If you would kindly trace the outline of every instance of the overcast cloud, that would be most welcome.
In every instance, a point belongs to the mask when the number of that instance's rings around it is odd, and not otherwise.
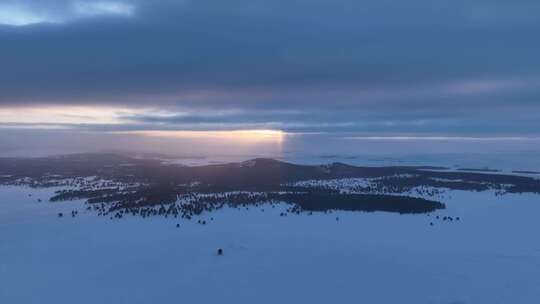
[[[249,0],[84,1],[3,1],[0,6],[0,110],[17,107],[90,106],[135,109],[136,114],[113,113],[122,123],[91,127],[98,130],[151,129],[231,129],[270,128],[293,132],[348,132],[483,135],[535,135],[540,126],[540,2],[524,0],[513,1],[355,0],[265,1]]]

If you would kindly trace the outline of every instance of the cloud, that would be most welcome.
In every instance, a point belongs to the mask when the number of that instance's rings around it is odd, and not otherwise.
[[[197,129],[274,128],[298,132],[392,132],[531,133],[540,128],[540,41],[532,38],[540,31],[540,3],[536,1],[471,1],[459,0],[443,5],[436,1],[344,0],[255,1],[251,0],[211,1],[163,1],[113,0],[78,1],[23,0],[3,2],[0,6],[0,22],[10,26],[0,26],[0,63],[0,108],[81,107],[110,108],[107,117],[113,117],[129,128]],[[111,108],[126,108],[137,115],[116,115]]]
[[[123,17],[135,15],[135,5],[127,2],[111,1],[58,1],[52,2],[44,1],[42,2],[21,0],[23,1],[9,1],[0,4],[0,25],[15,26],[24,26],[50,23],[55,24],[78,20],[82,18],[106,16],[118,16]]]
[[[28,7],[6,4],[0,4],[0,25],[22,26],[34,24],[39,23],[57,23],[61,21],[55,17],[44,12],[33,11],[27,8]]]
[[[90,2],[84,1],[86,2],[76,2],[74,5],[74,11],[77,15],[86,16],[114,15],[125,16],[131,16],[135,13],[135,8],[132,4],[119,2],[109,1],[104,1]]]

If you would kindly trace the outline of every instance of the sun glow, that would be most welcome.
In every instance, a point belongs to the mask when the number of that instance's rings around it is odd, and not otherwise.
[[[116,133],[140,135],[156,137],[167,137],[193,139],[224,140],[228,141],[252,143],[268,142],[267,143],[273,142],[278,144],[282,143],[286,133],[280,130],[241,130],[219,131],[177,131],[155,130],[147,130],[143,131],[136,131],[116,132]]]
[[[227,149],[235,152],[252,150],[271,151],[281,151],[287,134],[283,131],[272,129],[239,129],[219,130],[227,125],[203,124],[164,124],[152,122],[141,122],[133,121],[131,117],[144,114],[153,111],[149,109],[129,109],[117,107],[52,106],[48,107],[0,108],[0,128],[53,129],[61,129],[78,130],[86,132],[94,132],[112,135],[127,135],[119,137],[134,140],[143,140],[154,145],[181,144],[185,150],[194,147],[205,147],[216,152],[222,152]]]

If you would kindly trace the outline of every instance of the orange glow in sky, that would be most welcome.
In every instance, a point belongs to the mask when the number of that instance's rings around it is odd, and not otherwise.
[[[144,130],[146,131],[137,131],[115,132],[117,133],[142,135],[156,137],[164,137],[183,138],[187,139],[191,138],[212,140],[227,141],[250,143],[262,143],[260,142],[281,144],[284,140],[285,132],[278,130],[242,130],[220,131],[166,131],[160,130],[150,131]]]
[[[258,144],[267,144],[281,146],[287,133],[280,130],[266,129],[260,129],[212,130],[212,126],[207,126],[207,130],[195,130],[183,129],[179,125],[177,130],[172,129],[161,130],[159,125],[152,126],[143,124],[138,125],[129,120],[129,115],[143,114],[147,111],[156,112],[151,109],[133,109],[116,107],[58,106],[51,106],[47,107],[30,107],[0,108],[0,122],[7,124],[27,124],[29,128],[55,128],[55,126],[69,128],[78,125],[89,125],[94,124],[131,126],[133,129],[129,131],[100,131],[104,133],[116,134],[137,135],[147,137],[194,140],[198,142],[247,145]],[[136,126],[142,127],[139,131]]]

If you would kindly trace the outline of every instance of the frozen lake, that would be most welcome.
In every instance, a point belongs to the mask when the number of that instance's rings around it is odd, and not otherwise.
[[[496,196],[491,192],[470,192],[454,191],[444,201],[448,208],[429,215],[402,215],[387,213],[337,212],[326,214],[279,216],[281,209],[225,209],[199,217],[209,222],[204,226],[192,221],[170,219],[130,217],[119,220],[111,220],[84,210],[81,202],[50,203],[46,202],[55,190],[2,186],[0,192],[0,303],[343,303],[532,303],[540,302],[540,243],[535,235],[540,229],[540,196],[531,194]],[[461,220],[451,222],[434,219],[436,215],[460,216]],[[79,215],[73,218],[69,214],[71,210],[79,210]],[[223,248],[224,256],[216,256],[217,248]],[[64,212],[64,217],[58,218],[57,212]]]

